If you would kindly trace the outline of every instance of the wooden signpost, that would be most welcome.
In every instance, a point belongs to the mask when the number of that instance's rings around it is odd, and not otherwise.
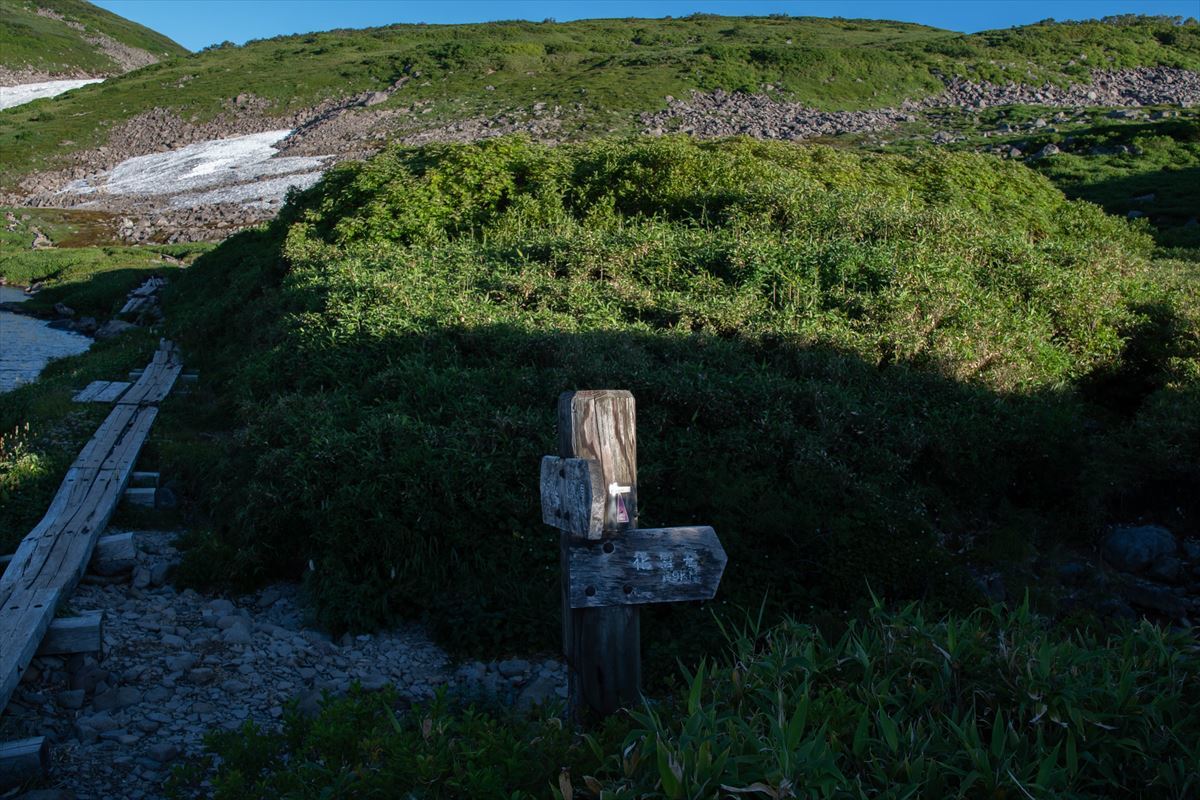
[[[638,529],[636,463],[636,423],[634,397],[627,391],[598,390],[563,393],[558,402],[559,456],[545,456],[540,469],[543,521],[559,529],[564,649],[569,671],[569,701],[573,715],[585,707],[603,717],[640,700],[640,620],[638,608],[641,604],[709,599],[715,595],[727,558],[712,527]]]

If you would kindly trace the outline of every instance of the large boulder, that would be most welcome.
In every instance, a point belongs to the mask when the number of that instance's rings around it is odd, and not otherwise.
[[[1126,526],[1114,528],[1104,540],[1101,549],[1104,559],[1115,568],[1124,572],[1139,573],[1146,571],[1160,561],[1174,556],[1178,546],[1174,535],[1168,530],[1159,526],[1148,525],[1144,526]]]

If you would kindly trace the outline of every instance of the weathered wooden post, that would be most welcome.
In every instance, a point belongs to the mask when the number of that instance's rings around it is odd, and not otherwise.
[[[726,562],[725,554],[711,527],[638,529],[635,403],[629,391],[598,390],[563,393],[558,406],[559,457],[545,456],[540,467],[543,521],[559,529],[564,651],[568,664],[571,714],[585,707],[603,716],[639,701],[641,680],[639,604],[709,599],[714,595]]]

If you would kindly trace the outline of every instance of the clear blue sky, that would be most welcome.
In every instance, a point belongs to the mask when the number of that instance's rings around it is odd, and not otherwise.
[[[357,28],[399,23],[459,23],[513,19],[542,20],[549,17],[561,21],[585,18],[685,16],[695,12],[729,15],[764,15],[773,13],[901,20],[964,32],[1008,27],[1047,19],[1076,20],[1128,13],[1200,16],[1200,0],[510,0],[93,0],[96,4],[160,32],[193,50],[227,40],[240,44],[252,39],[338,28]]]

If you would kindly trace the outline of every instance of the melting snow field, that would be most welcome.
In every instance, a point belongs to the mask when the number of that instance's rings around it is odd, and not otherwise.
[[[277,157],[275,145],[290,134],[291,130],[279,130],[231,138],[198,142],[173,151],[135,157],[120,163],[106,174],[96,178],[73,181],[62,191],[87,194],[100,193],[123,195],[182,195],[171,199],[172,205],[181,206],[230,202],[263,207],[277,203],[291,186],[309,187],[320,177],[324,159],[320,157]]]
[[[64,80],[6,86],[0,87],[0,110],[18,106],[39,99],[52,97],[85,85],[102,82],[102,79],[83,79],[81,80]]]

